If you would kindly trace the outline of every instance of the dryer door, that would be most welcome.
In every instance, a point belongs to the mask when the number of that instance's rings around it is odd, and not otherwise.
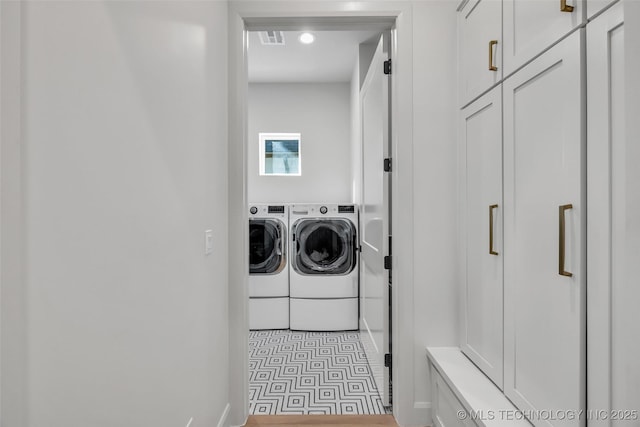
[[[281,221],[274,219],[249,219],[249,274],[276,274],[282,271],[286,265],[286,261],[284,247],[286,240],[284,234],[284,226]]]
[[[296,251],[293,266],[298,273],[305,275],[347,275],[356,267],[356,229],[352,222],[347,219],[335,218],[326,219],[301,219],[296,222],[292,231]]]

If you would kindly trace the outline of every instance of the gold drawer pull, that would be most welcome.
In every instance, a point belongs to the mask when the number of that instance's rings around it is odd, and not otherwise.
[[[492,63],[494,62],[493,53],[493,46],[498,44],[498,40],[491,40],[489,43],[489,70],[492,71],[496,71],[499,69]]]
[[[492,255],[499,255],[499,253],[498,252],[494,250],[494,218],[493,214],[494,210],[498,208],[497,204],[489,206],[489,223],[490,221],[489,228],[489,254]]]
[[[572,273],[565,271],[565,240],[566,236],[565,223],[565,214],[566,210],[574,208],[571,203],[566,205],[561,205],[559,208],[559,274],[563,276],[572,277]]]
[[[570,5],[567,5],[567,0],[560,0],[560,10],[563,12],[567,12],[571,13],[574,9],[574,7]]]

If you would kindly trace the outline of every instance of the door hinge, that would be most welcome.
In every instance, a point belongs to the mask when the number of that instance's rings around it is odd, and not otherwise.
[[[391,270],[392,264],[392,257],[390,256],[385,256],[384,259],[384,269],[389,270]]]
[[[384,61],[384,74],[388,75],[391,74],[392,70],[392,68],[391,59]]]
[[[385,172],[391,172],[392,168],[391,158],[385,158],[383,168]]]
[[[384,356],[384,367],[391,367],[392,361],[392,356],[390,353],[386,353]]]

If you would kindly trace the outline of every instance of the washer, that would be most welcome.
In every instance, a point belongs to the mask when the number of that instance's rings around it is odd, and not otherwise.
[[[312,204],[300,205],[290,205],[290,297],[290,328],[296,330],[323,331],[357,330],[359,314],[358,307],[358,208],[352,204]]]
[[[251,330],[262,329],[289,329],[289,272],[287,255],[288,251],[288,205],[263,205],[255,204],[249,207],[249,325]]]

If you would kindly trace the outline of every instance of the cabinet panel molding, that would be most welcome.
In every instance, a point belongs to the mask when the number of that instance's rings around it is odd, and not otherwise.
[[[592,409],[607,410],[623,408],[618,394],[614,392],[614,382],[626,375],[615,344],[619,341],[614,328],[619,322],[615,308],[617,288],[625,285],[620,272],[625,270],[624,261],[626,242],[625,193],[627,189],[626,179],[625,128],[625,98],[624,23],[623,4],[619,2],[587,25],[587,85],[588,101],[587,110],[588,208],[588,229],[589,243],[587,255],[588,293],[588,336],[587,345],[588,359],[587,374],[589,378],[588,387],[588,407]],[[595,427],[611,427],[611,420],[593,420],[589,423]]]

